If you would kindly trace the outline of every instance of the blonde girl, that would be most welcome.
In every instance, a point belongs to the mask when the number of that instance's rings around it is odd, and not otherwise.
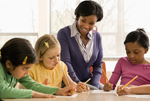
[[[67,65],[66,67],[65,63],[60,60],[60,55],[61,49],[59,41],[52,35],[45,34],[37,40],[35,47],[35,51],[37,56],[37,60],[38,60],[36,64],[30,69],[29,74],[32,79],[42,84],[54,87],[61,87],[62,81],[63,81],[66,86],[67,86],[71,85],[76,86],[76,90],[79,92],[88,91],[89,89],[85,83],[80,82],[77,84],[72,80],[68,74]]]

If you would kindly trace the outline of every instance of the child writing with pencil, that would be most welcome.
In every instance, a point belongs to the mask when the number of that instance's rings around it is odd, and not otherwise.
[[[150,85],[142,85],[138,86],[126,87],[122,88],[123,87],[122,86],[118,86],[118,89],[123,88],[120,90],[122,91],[118,92],[118,95],[122,95],[135,94],[150,94],[150,90],[148,89],[150,89]]]
[[[66,86],[68,86],[72,85],[76,86],[77,93],[78,92],[84,92],[89,91],[89,90],[88,86],[84,83],[80,82],[77,84],[72,80],[68,74],[67,69],[67,67],[64,62],[60,61],[60,55],[61,49],[59,41],[52,35],[45,34],[37,40],[35,47],[35,49],[38,61],[37,62],[29,71],[29,74],[32,79],[42,84],[54,87],[61,87],[62,80],[64,82]]]
[[[33,65],[36,61],[36,55],[34,50],[28,40],[21,38],[13,38],[4,44],[0,51],[1,55],[0,60],[0,98],[4,99],[13,98],[52,98],[56,96],[50,94],[63,95],[72,95],[70,92],[70,90],[72,90],[74,94],[76,88],[72,87],[60,88],[45,86],[36,82],[29,77],[28,72],[29,70]],[[28,89],[19,89],[15,88],[15,87],[17,83],[18,82]]]
[[[125,40],[124,43],[127,56],[128,57],[121,57],[118,61],[110,79],[108,83],[105,84],[103,90],[105,91],[109,91],[113,89],[114,90],[118,81],[121,75],[121,85],[126,85],[126,83],[127,83],[136,76],[139,76],[135,79],[128,85],[126,86],[129,87],[143,85],[150,84],[150,76],[149,78],[150,72],[150,62],[148,61],[144,58],[144,54],[146,54],[148,52],[149,48],[149,39],[144,29],[139,28],[136,30],[131,32],[127,35]],[[119,89],[122,87],[124,86],[119,86],[117,90],[121,90]],[[120,91],[116,93],[120,93],[122,91]]]

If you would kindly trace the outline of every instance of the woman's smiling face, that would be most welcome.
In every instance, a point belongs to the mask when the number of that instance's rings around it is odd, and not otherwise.
[[[78,19],[77,25],[78,31],[83,35],[87,35],[85,34],[89,33],[89,31],[91,31],[94,27],[97,21],[97,16],[95,15],[91,15],[89,16],[84,16],[86,17],[80,16]]]

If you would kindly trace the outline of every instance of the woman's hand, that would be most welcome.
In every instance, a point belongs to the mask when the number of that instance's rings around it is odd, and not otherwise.
[[[50,94],[46,94],[34,91],[32,91],[32,97],[35,98],[55,98],[56,96]]]
[[[85,83],[79,82],[76,87],[77,92],[86,92],[90,90],[89,88]]]
[[[122,95],[126,95],[130,94],[130,87],[126,87],[122,88],[124,86],[122,85],[121,85],[117,87],[117,93],[120,97]],[[122,89],[121,90],[121,91],[118,90]],[[118,91],[119,91],[119,92],[118,93]]]
[[[76,86],[71,86],[69,87],[59,88],[55,94],[58,95],[66,96],[70,96],[74,94],[76,91]]]
[[[104,85],[103,90],[105,91],[109,91],[113,89],[113,84],[109,84],[108,82]]]

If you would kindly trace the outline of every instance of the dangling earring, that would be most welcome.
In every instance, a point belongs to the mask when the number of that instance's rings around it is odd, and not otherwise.
[[[94,26],[95,28],[92,29],[92,33],[96,33],[98,28],[97,27],[98,26]]]

